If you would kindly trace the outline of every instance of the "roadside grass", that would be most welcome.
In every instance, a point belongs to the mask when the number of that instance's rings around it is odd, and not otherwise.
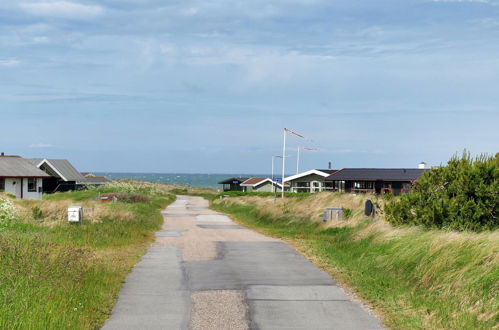
[[[212,208],[232,215],[236,221],[265,234],[287,240],[311,260],[345,285],[380,315],[385,326],[394,329],[499,329],[499,236],[499,232],[473,233],[458,233],[418,228],[391,229],[398,234],[387,235],[389,229],[375,230],[371,219],[360,220],[351,226],[327,227],[320,223],[307,220],[303,216],[283,215],[277,217],[267,209],[263,210],[245,200],[245,204],[229,199],[212,203]]]
[[[21,219],[0,230],[0,329],[98,329],[109,316],[125,277],[146,250],[147,246],[153,239],[153,232],[160,228],[163,221],[160,211],[175,199],[174,194],[154,193],[145,203],[100,203],[102,218],[82,224],[69,224],[60,219],[54,219],[49,227],[43,220],[35,220],[28,217],[29,211],[19,213],[28,218]],[[51,206],[76,202],[91,203],[87,200],[96,197],[99,192],[94,190],[49,195],[42,201],[17,201],[16,208],[29,210],[36,206],[40,207],[42,214]],[[126,217],[118,216],[126,213]],[[112,216],[116,211],[117,217]]]

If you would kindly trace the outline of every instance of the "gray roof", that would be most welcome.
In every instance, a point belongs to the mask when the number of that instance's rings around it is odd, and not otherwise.
[[[420,177],[425,170],[423,169],[410,169],[396,168],[392,169],[388,168],[344,168],[334,173],[325,179],[327,181],[402,181],[406,182],[414,181]]]
[[[51,176],[39,169],[26,159],[15,157],[0,157],[0,177],[25,177],[38,178],[49,177]]]
[[[37,166],[43,161],[47,161],[56,172],[60,173],[62,179],[66,181],[74,181],[77,183],[85,183],[85,178],[68,160],[60,159],[30,159],[31,162]]]
[[[244,177],[234,177],[218,182],[218,184],[231,184],[237,181],[238,183],[239,184],[249,179],[250,178]]]
[[[105,184],[110,183],[113,181],[103,176],[91,176],[89,177],[85,177],[85,181],[81,183],[83,183],[91,185],[94,184]]]

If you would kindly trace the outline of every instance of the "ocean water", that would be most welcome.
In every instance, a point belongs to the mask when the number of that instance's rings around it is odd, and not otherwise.
[[[221,189],[222,186],[218,184],[218,182],[234,177],[270,177],[270,175],[262,174],[242,174],[238,175],[232,174],[194,174],[172,173],[124,173],[102,172],[94,173],[96,175],[105,176],[111,179],[135,179],[144,181],[166,183],[183,185],[203,187],[218,189]]]

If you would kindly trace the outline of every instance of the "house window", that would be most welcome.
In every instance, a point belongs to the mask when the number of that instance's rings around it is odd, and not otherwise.
[[[5,178],[0,178],[0,192],[4,192],[5,190]]]
[[[355,182],[353,183],[353,187],[355,191],[364,192],[366,192],[370,190],[374,190],[374,182],[365,181],[361,181],[359,182]]]
[[[334,191],[344,191],[345,187],[345,181],[325,181],[325,190]]]
[[[310,182],[296,182],[295,185],[295,192],[310,192]]]
[[[35,178],[28,178],[28,192],[36,192],[37,190],[37,179]]]

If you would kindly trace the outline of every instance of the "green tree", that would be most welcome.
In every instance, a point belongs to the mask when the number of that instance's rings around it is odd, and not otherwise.
[[[499,225],[498,213],[499,203],[499,152],[495,156],[481,155],[473,159],[466,150],[461,157],[455,156],[444,166],[432,169],[424,173],[417,181],[412,191],[399,199],[387,203],[385,209],[388,221],[394,224],[415,224],[440,228],[445,227],[460,230],[472,230],[477,231],[487,229],[496,229]]]

